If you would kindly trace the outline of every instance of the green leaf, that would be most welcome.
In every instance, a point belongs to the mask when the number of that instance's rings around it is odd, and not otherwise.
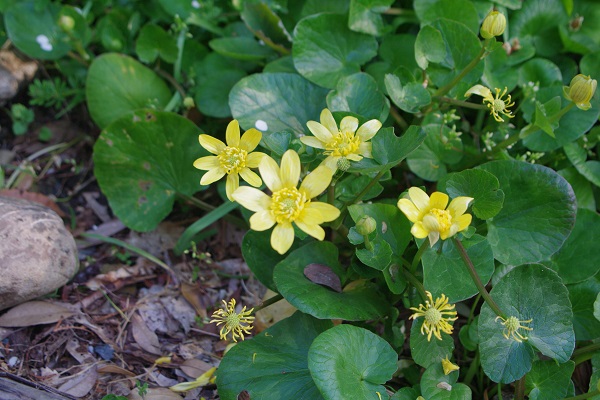
[[[421,146],[409,155],[407,162],[410,170],[423,179],[431,181],[436,181],[447,175],[447,169],[446,164],[454,164],[460,161],[463,156],[463,144],[459,137],[449,138],[451,130],[447,125],[432,124],[428,124],[422,127],[427,136]]]
[[[578,208],[583,208],[595,211],[596,209],[596,202],[594,196],[591,182],[590,182],[573,167],[572,166],[558,171],[557,172],[567,180],[572,187],[576,196]]]
[[[40,8],[35,0],[27,0],[25,1],[20,1],[8,8],[4,14],[4,25],[9,38],[18,49],[34,59],[51,60],[56,60],[66,55],[71,49],[70,41],[67,35],[57,24],[59,16],[61,10],[61,6],[46,1],[45,7]]]
[[[536,49],[536,53],[543,57],[548,57],[560,52],[562,46],[557,46],[560,41],[560,37],[558,31],[557,26],[563,23],[567,23],[568,18],[562,5],[560,0],[529,0],[524,2],[521,9],[512,14],[510,21],[510,32],[509,37],[516,37],[523,38],[531,35]]]
[[[525,382],[525,392],[531,400],[549,400],[566,398],[568,388],[571,382],[571,376],[575,368],[575,364],[572,360],[562,364],[558,364],[551,360],[539,360],[534,362],[531,371],[526,375]]]
[[[199,181],[203,173],[191,166],[198,157],[209,155],[197,142],[200,131],[192,121],[173,113],[139,110],[130,115],[124,116],[111,124],[103,130],[94,147],[93,159],[95,167],[94,172],[102,191],[106,196],[114,213],[129,228],[139,231],[151,231],[170,213],[177,194],[191,195],[201,189]]]
[[[334,14],[318,14],[303,19],[297,24],[294,33],[293,55],[295,68],[307,79],[323,87],[334,89],[341,78],[360,72],[362,66],[377,54],[377,43],[374,37],[352,31],[347,27],[347,16]]]
[[[437,339],[433,334],[430,341],[427,340],[427,334],[421,332],[421,328],[425,317],[419,317],[413,322],[410,332],[410,346],[411,354],[415,363],[425,368],[427,368],[437,363],[441,364],[441,360],[447,357],[451,357],[454,347],[454,342],[452,336],[442,333],[442,340]]]
[[[272,151],[280,157],[289,149],[293,134],[288,131],[281,131],[279,132],[275,132],[263,138],[266,147]]]
[[[570,284],[583,281],[597,274],[600,270],[600,253],[596,251],[596,247],[600,233],[600,216],[596,212],[585,209],[578,209],[576,221],[573,229],[567,240],[558,252],[553,255],[548,261],[544,261],[543,263],[557,272],[565,284]]]
[[[527,85],[529,82],[538,83],[540,87],[546,87],[562,83],[562,74],[557,65],[547,59],[539,58],[535,58],[523,64],[519,70],[519,85],[523,87]]]
[[[389,244],[384,240],[378,237],[377,237],[370,242],[372,248],[357,248],[355,252],[358,259],[363,263],[375,269],[382,271],[390,265],[393,253]]]
[[[383,38],[379,47],[379,55],[385,62],[391,66],[393,70],[399,67],[403,67],[412,72],[419,68],[415,59],[415,46],[416,36],[412,34],[391,34],[383,37]]]
[[[469,298],[479,293],[454,243],[450,240],[441,242],[441,252],[435,247],[426,249],[422,256],[423,271],[425,288],[432,293],[434,299],[444,293],[449,299],[452,304]],[[475,235],[467,240],[463,238],[462,242],[469,256],[472,261],[479,276],[484,285],[489,281],[494,271],[494,260],[492,250],[485,238],[479,235]]]
[[[600,186],[600,161],[594,160],[587,161],[587,151],[578,144],[579,143],[569,143],[563,146],[566,155],[569,160],[581,175],[596,186]]]
[[[396,75],[390,74],[386,74],[384,80],[386,88],[391,100],[401,109],[407,112],[414,113],[419,112],[420,108],[425,106],[431,103],[431,94],[425,89],[421,83],[415,82],[410,82],[403,86],[400,80]]]
[[[476,9],[472,2],[465,0],[420,0],[414,3],[415,11],[422,26],[423,25],[429,24],[441,18],[451,20],[462,23],[468,27],[473,33],[478,34],[480,22],[478,14]]]
[[[431,400],[472,400],[472,394],[471,390],[467,385],[460,383],[456,383],[459,375],[457,372],[453,372],[448,375],[445,375],[440,360],[438,362],[430,365],[424,373],[421,379],[421,392],[424,397]],[[438,387],[441,382],[451,385],[451,390]]]
[[[104,128],[121,117],[139,109],[151,107],[159,109],[164,108],[170,99],[171,93],[165,83],[152,71],[130,57],[114,53],[106,53],[95,59],[89,69],[86,84],[86,96],[88,108],[93,120],[100,128]]]
[[[380,14],[384,12],[390,7],[394,0],[351,0],[350,2],[348,26],[349,25],[350,30],[376,36],[380,36],[384,34],[386,30],[383,20]]]
[[[495,285],[490,294],[507,317],[514,316],[521,321],[532,320],[530,324],[523,324],[533,329],[529,331],[522,329],[518,332],[529,339],[518,343],[513,339],[506,339],[503,335],[503,326],[487,303],[482,306],[479,318],[479,331],[481,362],[486,375],[496,382],[509,383],[519,379],[532,368],[534,347],[545,355],[559,362],[568,361],[575,347],[575,339],[572,322],[573,315],[571,309],[567,290],[556,273],[540,265],[532,264],[515,268],[507,274]]]
[[[375,319],[380,317],[387,312],[387,302],[378,289],[369,282],[364,282],[340,293],[312,282],[304,276],[304,269],[309,264],[316,263],[328,266],[338,277],[343,278],[344,268],[339,264],[337,247],[330,242],[313,242],[293,251],[282,261],[276,265],[273,275],[273,279],[278,290],[288,302],[303,312],[310,314],[320,319],[341,319],[353,321]]]
[[[385,97],[379,90],[377,83],[370,75],[362,72],[341,78],[338,82],[336,90],[332,90],[327,96],[327,106],[332,111],[342,111],[351,112],[362,116],[367,119],[379,119],[383,121],[387,118],[388,108]]]
[[[214,39],[209,42],[209,46],[217,53],[224,56],[245,61],[258,61],[275,54],[269,47],[260,44],[254,39],[246,37],[230,37],[228,38],[220,38]]]
[[[197,85],[196,89],[195,102],[198,108],[202,113],[212,117],[221,118],[230,117],[232,113],[229,106],[229,95],[231,90],[240,80],[246,76],[245,72],[236,68],[229,68],[225,69],[214,70],[208,75],[203,76]]]
[[[567,285],[569,292],[569,298],[572,305],[573,317],[573,322],[575,334],[577,340],[592,340],[600,337],[600,322],[595,315],[595,304],[597,301],[597,297],[600,292],[600,275],[596,275],[583,282],[571,285]]]
[[[438,189],[446,193],[452,198],[463,196],[471,197],[475,200],[471,202],[470,206],[476,216],[484,221],[497,215],[502,208],[504,200],[504,192],[499,189],[499,181],[494,175],[484,170],[476,169],[471,169],[456,173],[449,174],[438,183]]]
[[[593,306],[594,312],[593,314],[597,321],[600,321],[600,291],[599,289],[598,294]]]
[[[399,390],[392,396],[390,400],[414,400],[419,396],[419,392],[412,388],[408,387],[404,387]]]
[[[263,137],[278,131],[289,130],[298,135],[307,132],[306,123],[310,120],[319,120],[319,116],[322,110],[326,108],[325,97],[328,91],[313,84],[297,74],[283,73],[263,73],[252,75],[240,80],[230,92],[229,103],[234,118],[238,120],[244,129],[255,127],[256,122],[260,120],[267,124],[267,129],[263,131]]]
[[[540,128],[546,133],[553,138],[555,138],[554,130],[554,126],[550,121],[547,114],[549,114],[544,106],[540,102],[536,102],[536,108],[534,121],[534,125]],[[559,101],[560,104],[560,98]]]
[[[575,221],[576,211],[576,203],[574,193],[568,182],[554,171],[546,167],[517,161],[501,160],[483,164],[480,168],[496,176],[505,195],[504,205],[501,211],[491,220],[487,220],[488,230],[487,238],[491,245],[496,259],[505,264],[517,265],[544,260],[559,250],[571,232]]]
[[[263,2],[253,2],[245,1],[244,8],[241,14],[242,19],[250,31],[252,31],[257,38],[277,49],[284,54],[288,54],[291,43],[291,35],[286,29],[280,17]]]
[[[386,389],[382,385],[392,378],[397,369],[398,356],[391,346],[382,338],[368,330],[350,325],[339,325],[322,333],[313,341],[308,354],[308,363],[311,374],[316,385],[326,400],[342,400],[354,398],[378,400],[377,393],[386,397]]]
[[[438,63],[442,62],[446,55],[446,45],[441,32],[433,27],[426,25],[419,30],[414,47],[415,58],[418,65],[421,69],[427,69],[429,62]]]
[[[141,30],[136,42],[136,52],[138,55],[140,60],[146,63],[152,63],[159,57],[170,64],[176,62],[178,50],[175,38],[168,34],[167,32],[157,25],[153,24],[146,24]]]
[[[302,400],[318,400],[323,398],[314,383],[308,368],[308,351],[315,338],[332,326],[331,321],[316,319],[308,315],[297,312],[293,315],[281,321],[249,340],[244,341],[231,348],[223,358],[219,366],[219,374],[217,374],[217,383],[220,399],[225,400],[237,400],[240,392],[246,389],[253,399],[281,398],[292,398]]]

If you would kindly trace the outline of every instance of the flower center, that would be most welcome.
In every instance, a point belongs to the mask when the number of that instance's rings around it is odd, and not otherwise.
[[[301,193],[297,188],[284,188],[273,193],[272,196],[271,210],[278,224],[285,223],[291,223],[297,219],[304,208],[311,200],[307,199],[305,194]]]
[[[333,139],[333,140],[326,144],[326,150],[323,154],[327,155],[340,156],[344,157],[350,154],[354,154],[358,153],[359,148],[361,141],[359,137],[352,132],[344,131],[346,132],[339,132]]]
[[[246,163],[247,151],[240,148],[227,146],[218,156],[218,159],[222,168],[226,171],[227,174],[238,173],[246,167]]]
[[[452,218],[449,211],[435,208],[434,208],[429,211],[430,215],[431,214],[435,217],[438,223],[440,232],[444,232],[450,229],[452,225]]]
[[[424,312],[425,321],[434,326],[438,324],[442,319],[442,315],[440,311],[433,307],[431,307]]]
[[[225,320],[227,329],[232,330],[235,328],[240,325],[240,315],[234,312],[228,315]]]
[[[495,99],[492,104],[493,110],[497,112],[501,112],[505,110],[505,106],[506,106],[504,101],[500,99]]]
[[[519,329],[520,325],[519,320],[514,316],[510,316],[512,317],[507,318],[505,322],[505,326],[508,331],[511,332],[517,331]]]

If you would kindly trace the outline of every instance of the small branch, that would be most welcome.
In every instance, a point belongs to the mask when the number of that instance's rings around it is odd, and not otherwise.
[[[482,110],[488,110],[488,107],[482,104],[477,104],[465,101],[454,99],[447,97],[442,96],[438,96],[433,98],[439,101],[455,105],[462,107],[467,108]]]
[[[399,112],[395,107],[390,107],[390,114],[394,119],[401,129],[405,130],[407,129],[409,125]]]
[[[261,304],[254,308],[254,313],[267,307],[283,299],[283,297],[280,293],[262,302]]]
[[[429,247],[430,247],[429,242],[429,238],[427,237],[422,244],[418,249],[413,259],[413,261],[410,268],[410,273],[414,274],[425,250]]]
[[[419,294],[423,301],[424,302],[428,301],[427,295],[424,287],[422,283],[411,273],[406,268],[402,268],[402,270],[406,278],[415,288],[419,293]]]

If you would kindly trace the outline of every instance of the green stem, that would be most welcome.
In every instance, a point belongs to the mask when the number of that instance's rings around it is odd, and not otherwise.
[[[335,183],[334,185],[333,183],[329,185],[327,193],[327,202],[332,205],[334,205],[335,195]]]
[[[564,400],[581,400],[590,398],[595,396],[600,395],[600,390],[596,390],[591,392],[582,394],[577,396],[565,398]]]
[[[485,57],[486,53],[486,47],[487,46],[483,45],[480,50],[479,54],[450,82],[444,86],[440,88],[435,92],[434,91],[433,97],[439,97],[443,96],[447,93],[458,83],[470,72],[474,69],[481,60]]]
[[[525,382],[526,374],[517,381],[515,388],[515,399],[518,400],[524,400],[525,396]]]
[[[373,246],[371,242],[370,243],[369,235],[363,235],[365,247],[367,250],[371,251],[373,250]]]
[[[444,102],[462,107],[474,109],[484,110],[488,110],[488,106],[481,104],[477,104],[465,101],[450,98],[442,96],[438,96],[433,98],[441,102]]]
[[[495,313],[497,315],[504,319],[506,319],[505,315],[493,299],[481,281],[469,256],[466,250],[460,241],[454,236],[453,241],[469,273],[479,292],[486,302]]]
[[[571,358],[575,363],[577,365],[592,358],[596,353],[596,352],[600,351],[600,341],[599,343],[595,343],[575,350],[573,353]]]
[[[261,304],[254,308],[254,313],[267,307],[283,299],[283,297],[280,293],[262,302]]]
[[[418,249],[413,259],[413,261],[410,268],[410,273],[414,274],[422,257],[422,255],[427,248],[430,247],[429,243],[429,238],[427,237]]]
[[[350,205],[355,204],[356,204],[362,200],[362,199],[368,192],[383,176],[389,169],[384,169],[377,174],[363,189],[351,202]]]
[[[196,198],[195,197],[179,193],[178,194],[179,197],[192,204],[202,210],[209,212],[215,210],[217,207],[211,205]],[[248,224],[244,220],[234,216],[230,214],[225,214],[222,218],[231,223],[243,229],[248,229]]]
[[[174,77],[177,82],[181,82],[181,69],[183,53],[185,43],[185,39],[188,31],[187,26],[183,26],[179,33],[177,40],[177,47],[178,51],[177,58],[174,65]]]
[[[389,15],[405,15],[414,16],[416,15],[414,10],[408,9],[395,8],[391,7],[392,8],[389,8],[385,11],[382,13]]]
[[[500,381],[497,385],[497,392],[498,398],[499,400],[503,400],[502,393],[502,389]]]
[[[406,278],[415,288],[419,293],[423,301],[424,302],[428,301],[427,295],[424,287],[420,281],[411,273],[406,268],[402,268],[402,270]]]
[[[394,119],[401,129],[406,130],[409,126],[405,119],[402,116],[395,107],[390,107],[390,114]]]
[[[463,381],[464,384],[469,385],[478,370],[479,364],[479,351],[477,350],[475,354],[475,356],[471,363]]]
[[[550,117],[549,120],[551,123],[556,122],[559,120],[576,105],[572,102],[570,103],[559,111],[558,113]]]

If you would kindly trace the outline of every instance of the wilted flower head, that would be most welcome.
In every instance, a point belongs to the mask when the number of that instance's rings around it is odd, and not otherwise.
[[[236,343],[238,337],[243,340],[245,339],[244,334],[249,334],[253,327],[252,324],[255,318],[252,314],[253,308],[247,311],[245,305],[239,313],[235,312],[236,300],[232,298],[228,304],[225,300],[222,300],[223,308],[216,310],[212,315],[213,319],[209,322],[218,325],[225,324],[220,331],[220,339],[225,340],[228,334],[232,333],[232,338]]]
[[[411,307],[410,309],[416,312],[410,316],[409,319],[415,319],[419,317],[425,317],[421,329],[421,334],[427,334],[427,340],[430,341],[432,334],[438,339],[442,341],[441,332],[452,334],[453,328],[449,323],[458,319],[456,310],[454,311],[455,305],[449,304],[448,298],[443,294],[434,301],[430,292],[426,291],[428,299],[425,304],[426,305],[420,304],[418,308]]]
[[[533,328],[522,325],[523,324],[527,324],[532,322],[532,319],[526,320],[519,320],[516,316],[511,316],[505,319],[499,316],[495,318],[497,322],[498,318],[505,327],[503,331],[503,336],[507,339],[513,339],[518,342],[521,342],[528,339],[527,337],[522,335],[519,331],[519,329],[523,329],[532,332]]]
[[[511,99],[511,95],[509,94],[506,100],[501,99],[507,94],[507,87],[502,91],[498,88],[495,89],[496,93],[495,98],[492,94],[491,90],[484,86],[478,84],[472,87],[465,93],[465,97],[468,97],[472,94],[476,94],[483,97],[483,102],[488,104],[486,105],[490,110],[491,115],[493,115],[494,119],[499,122],[503,122],[505,120],[498,114],[502,114],[510,118],[515,117],[509,109],[511,107],[515,104]]]
[[[451,372],[456,371],[460,369],[458,365],[454,364],[450,361],[448,356],[447,356],[441,361],[443,370],[445,375],[449,375]]]
[[[589,76],[586,76],[582,74],[577,74],[571,81],[569,86],[563,86],[563,93],[566,99],[572,101],[580,109],[585,111],[591,108],[590,100],[591,100],[595,92],[597,85],[597,81]]]
[[[408,191],[409,195],[409,199],[403,198],[398,201],[397,205],[399,208],[413,224],[411,232],[417,239],[428,237],[432,247],[440,238],[444,240],[467,228],[471,222],[472,218],[471,214],[464,214],[473,198],[461,196],[453,199],[448,206],[449,196],[440,192],[435,192],[429,197],[424,191],[417,187],[411,187]]]
[[[488,39],[493,37],[502,35],[506,27],[506,17],[501,13],[497,11],[491,11],[486,17],[483,22],[480,29],[480,33],[483,38]]]

